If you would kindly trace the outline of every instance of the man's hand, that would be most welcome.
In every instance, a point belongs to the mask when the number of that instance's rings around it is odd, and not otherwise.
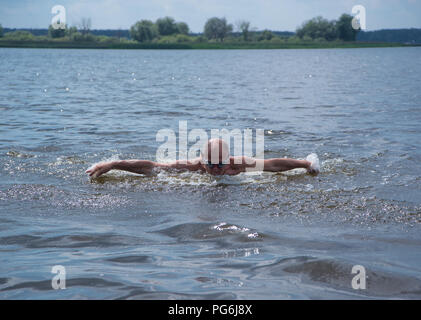
[[[111,162],[101,162],[89,168],[86,172],[90,177],[95,178],[96,178],[104,174],[113,169],[113,161],[109,161]]]
[[[311,174],[312,175],[317,175],[319,174],[319,170],[315,168],[311,167],[311,162],[307,169],[307,173]]]
[[[306,157],[306,161],[308,162],[307,172],[312,175],[317,175],[320,171],[320,163],[317,154],[313,153]]]

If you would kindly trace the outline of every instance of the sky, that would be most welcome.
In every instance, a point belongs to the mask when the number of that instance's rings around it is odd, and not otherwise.
[[[202,32],[207,19],[213,17],[224,17],[235,26],[238,21],[245,20],[251,22],[251,27],[257,30],[269,29],[279,31],[295,31],[304,21],[320,15],[330,20],[336,19],[343,13],[351,14],[353,5],[363,5],[366,10],[366,26],[368,30],[407,28],[421,28],[421,0],[294,0],[149,0],[0,0],[0,23],[3,27],[14,28],[48,28],[54,15],[50,12],[54,5],[63,5],[66,10],[66,21],[68,25],[79,25],[82,18],[91,18],[92,24],[92,29],[127,29],[137,21],[143,19],[155,20],[160,17],[171,16],[177,21],[183,21],[189,24],[191,32]]]

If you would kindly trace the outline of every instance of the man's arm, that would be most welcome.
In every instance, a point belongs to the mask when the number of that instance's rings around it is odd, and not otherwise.
[[[242,160],[237,160],[238,164],[237,164],[232,167],[239,169],[239,171],[258,171],[281,172],[291,170],[291,169],[302,168],[306,169],[308,173],[313,174],[319,173],[311,167],[311,162],[306,160],[300,160],[285,158],[260,159],[256,159],[248,157],[242,157]]]
[[[154,162],[146,160],[118,160],[116,161],[100,162],[89,168],[86,172],[91,178],[96,178],[112,170],[121,170],[135,173],[144,174],[149,174],[155,166],[159,165]]]
[[[310,170],[311,162],[304,160],[300,160],[285,158],[274,158],[272,159],[268,159],[264,160],[264,171],[275,172],[280,172],[287,171],[293,169],[299,168],[303,168],[310,172],[311,174]]]
[[[194,160],[192,161],[175,161],[171,163],[159,163],[147,160],[119,160],[115,161],[103,162],[97,164],[85,171],[91,177],[96,178],[106,173],[111,170],[121,170],[141,174],[150,174],[154,168],[173,169],[196,171],[200,168],[199,161]]]

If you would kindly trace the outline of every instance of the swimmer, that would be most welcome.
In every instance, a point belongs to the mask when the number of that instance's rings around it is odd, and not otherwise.
[[[173,169],[187,171],[196,171],[206,173],[217,176],[222,175],[236,175],[242,172],[251,171],[255,168],[260,171],[258,168],[262,168],[263,171],[274,172],[281,172],[299,168],[305,168],[309,174],[316,175],[319,173],[319,162],[316,154],[309,155],[305,160],[290,159],[286,158],[258,159],[243,156],[241,157],[234,157],[229,155],[229,148],[227,143],[221,139],[210,139],[202,149],[200,157],[189,161],[182,161],[178,160],[170,163],[160,163],[147,160],[121,160],[98,163],[85,171],[90,177],[96,178],[106,173],[111,170],[121,170],[135,173],[148,175],[155,169]]]

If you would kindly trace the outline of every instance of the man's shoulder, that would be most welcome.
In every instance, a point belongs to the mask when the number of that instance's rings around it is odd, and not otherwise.
[[[188,164],[193,165],[200,165],[201,163],[201,158],[199,157],[197,158],[191,159],[187,161]]]
[[[252,164],[256,162],[256,159],[252,157],[244,156],[231,156],[230,159],[230,164],[233,165],[247,165]]]

